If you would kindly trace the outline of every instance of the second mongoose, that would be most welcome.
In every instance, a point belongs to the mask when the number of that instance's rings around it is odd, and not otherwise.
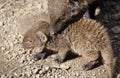
[[[29,48],[27,49],[34,48],[39,48],[43,47],[43,49],[47,48],[45,49],[51,50],[55,52],[58,52],[56,59],[57,62],[60,63],[64,62],[67,54],[71,51],[80,55],[86,59],[87,61],[87,63],[83,66],[85,70],[89,70],[90,69],[96,64],[99,62],[99,57],[102,57],[104,61],[104,65],[108,73],[108,78],[114,78],[114,60],[113,62],[114,56],[113,51],[111,46],[111,42],[110,41],[109,36],[105,29],[102,25],[98,23],[94,20],[86,19],[87,18],[82,18],[77,22],[76,22],[69,26],[62,32],[59,34],[54,35],[52,36],[48,36],[50,35],[49,31],[49,27],[50,27],[49,23],[48,23],[44,21],[39,21],[33,24],[33,27],[35,28],[30,29],[24,36],[23,42],[22,44],[24,48]],[[42,52],[41,53],[43,56]]]

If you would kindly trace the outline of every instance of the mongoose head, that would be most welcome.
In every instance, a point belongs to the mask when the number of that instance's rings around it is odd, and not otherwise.
[[[45,45],[45,44],[47,41],[47,37],[49,34],[49,24],[47,22],[43,21],[36,21],[38,22],[34,22],[36,23],[32,25],[35,25],[31,27],[30,30],[27,31],[24,36],[22,44],[23,48],[30,49],[34,48],[39,46],[40,47],[44,45]]]

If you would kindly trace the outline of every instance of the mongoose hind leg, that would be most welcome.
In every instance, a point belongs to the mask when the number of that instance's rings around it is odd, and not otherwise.
[[[58,53],[58,54],[55,60],[56,62],[60,63],[64,62],[66,57],[68,53],[69,51],[70,53],[70,49],[69,46],[67,46],[66,42],[62,40],[60,43],[61,43]]]
[[[84,56],[87,61],[87,63],[83,65],[83,69],[85,70],[89,70],[93,68],[96,64],[98,64],[100,56],[100,55],[99,51],[87,51],[84,55]]]
[[[61,63],[64,62],[67,55],[69,51],[69,49],[62,49],[64,50],[59,50],[59,52],[55,60],[57,63]]]

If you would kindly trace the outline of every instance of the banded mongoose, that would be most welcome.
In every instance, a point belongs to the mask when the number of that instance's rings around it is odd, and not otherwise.
[[[114,71],[114,64],[113,60],[114,58],[113,51],[111,46],[111,42],[110,41],[109,36],[105,29],[102,25],[98,23],[94,20],[83,18],[82,18],[77,22],[76,22],[69,26],[62,32],[60,34],[52,35],[54,36],[50,36],[49,29],[50,24],[44,21],[39,21],[34,24],[33,25],[34,28],[29,30],[24,36],[24,38],[22,44],[24,48],[29,48],[27,49],[34,48],[38,48],[43,47],[44,50],[46,48],[55,52],[58,52],[56,59],[57,62],[60,63],[64,62],[67,54],[71,51],[76,53],[80,55],[86,59],[87,59],[88,62],[83,66],[85,70],[88,70],[92,68],[95,64],[99,62],[99,59],[97,59],[101,56],[103,58],[105,67],[108,72],[108,78],[115,78],[113,77]],[[41,54],[42,55],[45,55],[41,53],[40,58],[42,58]]]
[[[88,11],[90,15],[89,17],[92,18],[94,17],[95,8],[97,7],[98,2],[102,1],[100,0],[61,0],[63,1],[59,0],[54,0],[56,1],[52,0],[48,0],[48,8],[51,20],[50,29],[51,34],[55,34],[59,32],[60,31],[61,31],[67,27],[69,23],[79,20],[84,15],[86,11]]]

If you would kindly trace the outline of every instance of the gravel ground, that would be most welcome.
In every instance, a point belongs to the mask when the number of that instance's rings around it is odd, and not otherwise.
[[[0,78],[105,78],[107,77],[107,73],[103,65],[100,66],[94,69],[88,71],[84,71],[82,68],[82,66],[85,62],[84,58],[80,57],[74,58],[76,59],[69,60],[66,62],[59,65],[54,60],[55,55],[54,54],[50,56],[44,60],[34,61],[33,56],[36,52],[33,51],[35,50],[27,50],[22,48],[21,44],[23,37],[23,35],[27,30],[32,23],[34,21],[38,19],[47,21],[49,22],[50,21],[49,17],[48,12],[47,0],[0,0]],[[110,27],[110,33],[113,45],[113,47],[116,52],[116,56],[120,56],[120,24]],[[118,57],[117,64],[117,68],[118,68],[117,72],[119,72],[120,62],[119,58]]]

